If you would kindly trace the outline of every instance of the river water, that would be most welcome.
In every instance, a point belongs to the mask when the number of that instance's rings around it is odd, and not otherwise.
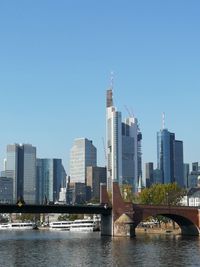
[[[119,267],[140,266],[150,267],[165,266],[182,267],[187,266],[200,266],[200,237],[184,237],[166,234],[138,234],[136,238],[132,239],[128,238],[121,238],[101,237],[99,233],[72,233],[65,231],[36,230],[20,231],[12,231],[6,230],[0,232],[0,267],[64,267],[68,267],[88,266],[92,267],[109,266]]]

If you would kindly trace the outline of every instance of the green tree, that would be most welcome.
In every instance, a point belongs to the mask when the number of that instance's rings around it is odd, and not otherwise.
[[[39,221],[40,217],[40,214],[32,214],[27,213],[23,214],[18,214],[16,217],[17,220],[21,220],[23,222],[30,221],[34,221],[32,222],[37,221]]]
[[[161,205],[180,205],[180,202],[183,196],[185,195],[186,191],[175,183],[171,183],[167,184],[155,184],[148,188],[143,189],[141,193],[140,194],[139,199],[140,203],[144,204]]]
[[[68,220],[72,221],[78,219],[83,219],[84,215],[82,214],[62,214],[64,215],[60,215],[58,218],[58,221],[64,221]]]

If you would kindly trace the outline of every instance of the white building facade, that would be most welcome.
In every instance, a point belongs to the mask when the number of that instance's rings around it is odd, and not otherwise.
[[[142,176],[142,163],[141,144],[142,136],[138,126],[138,120],[133,116],[126,118],[123,123],[122,120],[121,112],[117,111],[113,104],[112,88],[107,91],[106,118],[106,136],[107,140],[106,144],[107,154],[107,187],[109,191],[112,189],[112,182],[117,181],[120,185],[127,184],[132,186],[133,191],[137,192],[138,190],[139,180]]]

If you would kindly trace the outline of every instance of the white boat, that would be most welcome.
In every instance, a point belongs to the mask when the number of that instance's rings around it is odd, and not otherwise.
[[[91,232],[100,230],[100,220],[92,219],[78,219],[80,220],[75,220],[71,223],[70,230],[72,232]]]
[[[9,227],[9,223],[4,223],[0,224],[0,230],[8,229]]]
[[[0,230],[6,230],[4,229],[13,230],[22,230],[37,229],[37,227],[35,223],[31,222],[22,222],[18,223],[8,223],[0,224]]]
[[[55,222],[51,222],[49,223],[49,227],[50,229],[61,230],[68,230],[69,232],[71,224],[73,222],[69,221],[53,221]]]

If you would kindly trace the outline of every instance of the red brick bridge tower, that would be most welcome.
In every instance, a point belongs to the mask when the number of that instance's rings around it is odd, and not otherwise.
[[[142,205],[134,204],[131,202],[124,202],[121,195],[118,183],[113,181],[112,204],[109,199],[105,183],[101,185],[101,204],[112,207],[112,215],[102,215],[102,226],[101,233],[102,235],[119,236],[135,236],[135,229],[140,222],[151,216],[161,215],[173,220],[180,226],[182,235],[200,235],[200,212],[198,208],[186,207],[180,206],[146,205]]]

